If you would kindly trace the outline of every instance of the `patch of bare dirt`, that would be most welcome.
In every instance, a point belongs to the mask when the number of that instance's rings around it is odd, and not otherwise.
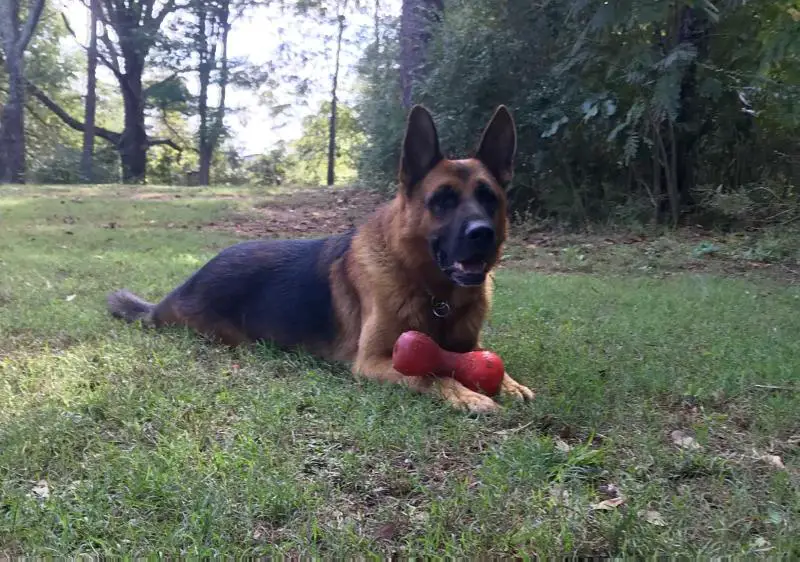
[[[205,194],[200,194],[188,192],[184,193],[177,192],[157,191],[134,191],[127,194],[127,198],[137,201],[170,201],[187,198],[194,199],[234,200],[243,200],[247,199],[251,196],[246,192],[238,193],[226,193],[212,192]]]
[[[376,208],[388,199],[385,195],[365,190],[337,188],[333,189],[319,188],[300,191],[280,196],[275,196],[256,202],[250,212],[232,215],[227,221],[208,224],[209,227],[233,232],[238,236],[250,238],[263,238],[289,236],[320,236],[341,233],[361,224]]]
[[[647,234],[619,231],[588,233],[557,231],[532,231],[525,225],[517,225],[512,231],[501,266],[550,273],[633,273],[662,277],[680,273],[694,273],[713,274],[734,277],[766,277],[783,282],[800,283],[800,267],[788,259],[780,261],[761,261],[748,257],[748,245],[742,241],[700,228],[685,227],[665,234],[655,232]]]
[[[682,272],[709,273],[732,276],[760,275],[791,282],[800,281],[800,273],[792,263],[766,263],[738,257],[728,241],[702,228],[685,228],[665,236],[656,232],[647,234],[622,231],[575,232],[556,230],[542,230],[529,223],[513,226],[501,267],[530,270],[545,273],[600,273],[605,272],[649,274],[663,276]],[[341,233],[362,224],[375,209],[390,198],[385,194],[352,188],[315,188],[266,197],[257,201],[249,208],[230,215],[225,220],[207,224],[206,228],[227,231],[244,238],[313,237]],[[165,195],[155,193],[151,197]],[[719,246],[714,250],[702,250]]]
[[[137,192],[131,194],[129,198],[133,200],[140,201],[164,201],[173,200],[182,196],[180,194],[157,192]]]

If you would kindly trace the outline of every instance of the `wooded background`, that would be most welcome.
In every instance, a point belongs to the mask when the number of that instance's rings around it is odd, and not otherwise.
[[[394,181],[405,115],[412,103],[424,103],[435,115],[446,153],[469,151],[496,104],[507,104],[516,118],[519,135],[517,173],[511,193],[513,215],[578,223],[588,221],[681,223],[692,220],[721,225],[791,223],[800,215],[800,0],[538,0],[404,0],[397,11],[375,2],[351,0],[82,0],[91,33],[81,35],[62,4],[44,0],[0,0],[0,104],[0,177],[4,182],[313,185],[353,184],[390,189]],[[265,153],[248,154],[237,144],[231,116],[249,111],[228,101],[231,88],[253,91],[276,119],[309,100],[309,91],[325,89],[327,100],[306,109],[299,138],[275,142]],[[251,12],[268,7],[290,19],[308,40],[287,42],[273,60],[266,64],[228,55],[230,34]],[[343,48],[358,55],[356,66],[341,63]],[[98,67],[111,74],[113,84],[96,80]],[[298,70],[311,65],[320,69],[311,79]],[[351,90],[343,93],[342,78],[355,78]],[[79,49],[63,50],[64,41],[72,41]],[[265,34],[280,32],[278,20]]]

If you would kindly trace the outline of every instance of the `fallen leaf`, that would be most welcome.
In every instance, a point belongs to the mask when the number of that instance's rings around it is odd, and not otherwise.
[[[620,497],[604,500],[596,504],[592,504],[591,507],[594,510],[611,510],[616,508],[624,503],[624,498]]]
[[[758,551],[768,551],[772,549],[770,543],[764,538],[760,536],[756,536],[751,543],[751,547],[752,547]]]
[[[382,540],[391,541],[397,536],[398,532],[397,525],[393,523],[386,523],[378,528],[375,533],[375,538]]]
[[[430,517],[429,513],[419,510],[415,510],[411,512],[409,517],[410,521],[417,524],[426,525],[428,524]]]
[[[260,524],[255,527],[252,537],[254,541],[259,541],[264,538],[268,534],[268,530],[262,525]]]
[[[566,453],[567,453],[571,450],[571,446],[560,438],[556,438],[555,441],[555,448],[560,451]]]
[[[43,500],[49,498],[50,494],[49,484],[44,480],[40,480],[32,489],[32,493],[39,499]]]
[[[70,294],[72,295],[68,295],[65,300],[68,302],[70,302],[76,298],[76,295],[74,294]]]
[[[775,525],[780,525],[784,522],[784,518],[782,514],[778,511],[771,508],[768,512],[768,518],[771,523]]]
[[[651,524],[658,526],[667,526],[667,524],[660,513],[654,510],[648,510],[639,514],[645,521]]]
[[[534,422],[529,422],[529,423],[519,426],[515,428],[500,430],[494,432],[495,434],[500,435],[507,435],[518,432],[530,426]]]
[[[688,435],[684,432],[680,430],[675,430],[671,432],[671,438],[674,444],[684,449],[695,450],[700,449],[700,446],[694,438]]]
[[[599,485],[599,492],[605,495],[610,498],[615,498],[620,496],[620,492],[618,487],[612,483],[607,484]]]
[[[550,489],[549,493],[552,500],[559,504],[567,504],[570,498],[570,494],[568,490],[558,486],[555,487]]]
[[[784,469],[786,468],[780,456],[776,455],[766,454],[760,457],[762,461],[764,461],[770,464],[779,469]]]

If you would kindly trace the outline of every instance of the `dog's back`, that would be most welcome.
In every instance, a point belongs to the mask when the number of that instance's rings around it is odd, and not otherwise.
[[[305,346],[313,351],[334,344],[338,333],[331,288],[330,275],[335,262],[343,258],[351,247],[354,232],[311,240],[264,240],[243,242],[224,249],[156,305],[147,302],[127,290],[116,291],[109,296],[108,304],[112,315],[130,321],[141,320],[156,326],[179,324],[189,326],[234,345],[246,341],[269,340],[286,347]]]

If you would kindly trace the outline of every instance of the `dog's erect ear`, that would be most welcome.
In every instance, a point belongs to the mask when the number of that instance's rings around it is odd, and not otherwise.
[[[440,149],[438,135],[432,118],[429,112],[421,105],[415,105],[409,115],[403,143],[400,170],[400,179],[401,187],[409,196],[415,185],[421,181],[443,158]]]
[[[503,188],[507,187],[513,176],[513,166],[517,142],[515,124],[509,111],[504,105],[498,107],[484,131],[475,157],[482,162],[496,178],[498,182]]]

